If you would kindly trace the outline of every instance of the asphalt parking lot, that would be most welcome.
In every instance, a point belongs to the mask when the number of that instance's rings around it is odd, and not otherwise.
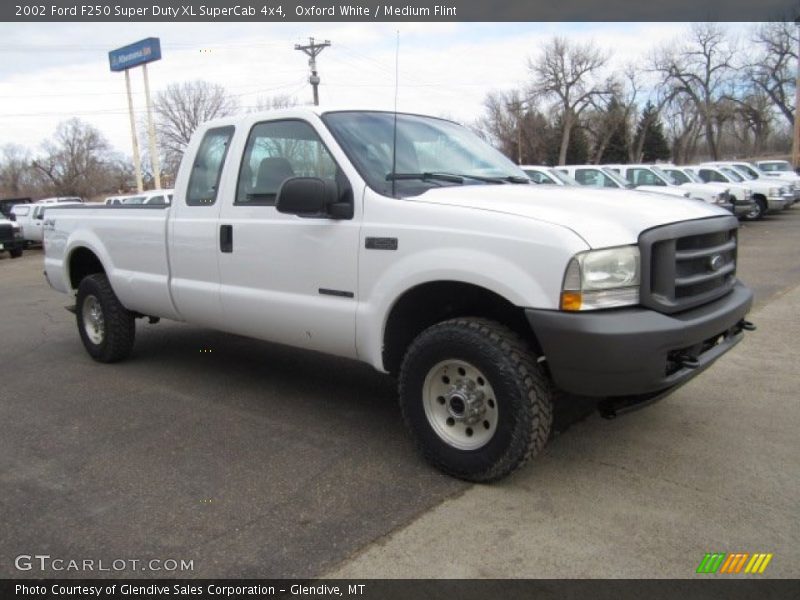
[[[112,574],[133,576],[252,577],[352,576],[357,577],[691,577],[705,552],[774,552],[767,576],[800,577],[800,524],[797,518],[800,489],[800,412],[796,366],[800,355],[800,207],[742,227],[739,276],[756,290],[755,332],[714,367],[661,403],[609,422],[592,414],[559,434],[536,462],[499,485],[474,486],[442,476],[420,460],[402,426],[393,382],[360,364],[179,324],[137,325],[137,342],[132,359],[112,366],[92,362],[81,346],[66,297],[49,289],[42,276],[42,252],[29,250],[21,259],[0,258],[3,310],[0,351],[0,577],[47,577],[109,574],[16,570],[13,559],[21,554],[45,554],[66,559],[192,560],[193,571],[181,573],[127,569]]]

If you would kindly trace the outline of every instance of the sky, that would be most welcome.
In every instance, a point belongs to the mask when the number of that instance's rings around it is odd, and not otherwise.
[[[302,104],[312,103],[307,56],[293,48],[296,43],[307,43],[309,37],[332,42],[318,57],[321,104],[392,109],[395,97],[395,58],[398,62],[397,109],[448,117],[469,124],[481,116],[487,92],[520,88],[529,76],[527,62],[555,34],[582,42],[591,41],[612,53],[612,70],[643,59],[654,47],[680,38],[689,28],[685,23],[255,23],[217,23],[0,23],[0,144],[17,143],[36,152],[43,140],[52,135],[58,123],[75,115],[97,127],[119,153],[132,154],[124,74],[109,72],[108,51],[147,37],[160,37],[163,59],[148,66],[152,96],[171,83],[200,79],[223,85],[244,108],[254,106],[258,98],[288,93]],[[146,109],[141,69],[133,69],[131,75],[137,121],[143,123]],[[747,24],[728,25],[734,35],[745,35]]]

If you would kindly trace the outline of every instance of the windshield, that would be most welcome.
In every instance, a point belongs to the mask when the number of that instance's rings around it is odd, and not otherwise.
[[[719,169],[731,179],[736,182],[741,182],[745,181],[744,177],[738,173],[735,169],[728,167],[722,167]]]
[[[546,170],[551,176],[561,181],[565,185],[576,186],[580,185],[577,180],[570,176],[553,168]]]
[[[692,181],[696,183],[704,183],[703,179],[695,172],[687,169],[682,171],[678,169],[677,173],[682,173]]]
[[[686,183],[684,182],[680,182],[674,177],[671,174],[657,166],[652,166],[651,170],[658,175],[670,185],[677,185],[680,183]]]
[[[690,175],[681,171],[677,169],[668,169],[664,171],[678,184],[682,184],[691,182],[693,180]]]
[[[530,183],[528,177],[516,165],[469,130],[452,122],[436,118],[404,114],[396,114],[396,156],[392,156],[395,145],[395,114],[387,112],[335,112],[324,114],[323,120],[370,187],[381,194],[403,197],[421,194],[432,187],[512,182],[517,183]]]
[[[607,167],[602,167],[602,171],[612,180],[620,186],[618,187],[627,188],[631,188],[634,186],[632,184],[612,169]]]
[[[750,180],[757,179],[759,178],[758,174],[750,168],[742,165],[737,164],[732,166],[737,173]]]
[[[777,161],[773,162],[765,162],[759,163],[759,167],[764,171],[773,172],[787,172],[791,171],[789,163],[785,161]]]
[[[548,173],[544,171],[536,169],[528,168],[523,167],[522,171],[523,170],[526,174],[534,183],[550,185],[555,184],[559,184],[555,177]]]

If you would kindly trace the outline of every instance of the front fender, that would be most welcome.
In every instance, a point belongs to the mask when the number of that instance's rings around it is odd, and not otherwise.
[[[395,305],[406,292],[423,284],[439,282],[455,282],[469,284],[486,289],[504,298],[516,306],[548,308],[556,305],[564,270],[573,252],[555,248],[544,257],[532,258],[530,267],[526,269],[520,262],[477,250],[465,248],[432,248],[400,258],[392,262],[373,279],[366,275],[360,281],[370,281],[370,286],[360,286],[359,301],[356,318],[356,342],[359,358],[383,372],[383,342],[388,319]]]

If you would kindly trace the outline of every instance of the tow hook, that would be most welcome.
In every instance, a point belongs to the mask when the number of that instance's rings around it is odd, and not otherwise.
[[[695,369],[699,367],[700,363],[698,358],[688,355],[684,355],[679,357],[678,361],[682,367],[689,369]]]
[[[740,323],[740,326],[742,330],[749,331],[755,331],[757,328],[755,324],[749,321],[743,319]]]

